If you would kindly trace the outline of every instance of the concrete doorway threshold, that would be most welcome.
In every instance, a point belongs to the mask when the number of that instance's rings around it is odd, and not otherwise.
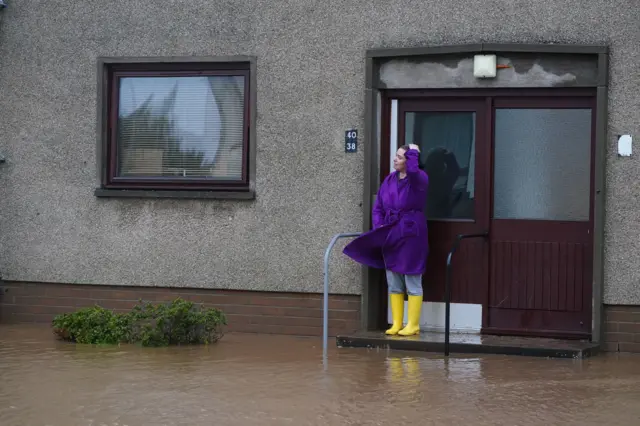
[[[538,357],[584,359],[597,354],[599,350],[599,344],[583,340],[568,340],[541,338],[452,333],[450,337],[450,351],[452,355],[461,354],[487,354],[516,355]],[[416,336],[405,337],[399,336],[387,336],[381,331],[373,332],[359,332],[351,334],[337,336],[336,341],[338,347],[365,348],[381,348],[395,350],[434,352],[444,353],[444,333],[430,332],[422,332]]]

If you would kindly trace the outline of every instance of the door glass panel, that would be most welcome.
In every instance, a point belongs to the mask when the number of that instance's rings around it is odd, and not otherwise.
[[[497,219],[524,219],[549,220],[587,221],[589,217],[591,147],[591,109],[497,109],[495,115],[494,170],[494,184],[493,217]]]
[[[405,144],[416,143],[421,149],[420,164],[429,177],[429,188],[427,200],[426,212],[428,220],[465,219],[474,219],[475,181],[475,112],[406,112],[405,117]]]

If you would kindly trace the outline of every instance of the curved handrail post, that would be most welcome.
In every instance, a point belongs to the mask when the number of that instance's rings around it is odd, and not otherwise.
[[[453,256],[457,250],[462,240],[472,238],[487,238],[489,235],[488,231],[480,233],[466,234],[458,234],[447,257],[446,268],[445,291],[445,334],[444,355],[449,357],[450,349],[450,314],[451,292],[451,269]]]
[[[336,235],[331,239],[330,243],[325,251],[324,258],[324,275],[323,314],[323,362],[326,369],[327,357],[328,331],[328,306],[329,284],[329,261],[331,250],[339,239],[344,238],[356,237],[362,234],[360,233],[341,233]]]

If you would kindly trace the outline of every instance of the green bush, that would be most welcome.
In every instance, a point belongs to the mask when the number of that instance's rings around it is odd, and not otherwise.
[[[227,324],[225,315],[222,311],[212,308],[207,308],[179,298],[170,303],[156,305],[146,302],[141,302],[128,313],[118,314],[98,306],[84,308],[72,313],[67,313],[56,316],[53,321],[54,334],[64,340],[85,344],[102,344],[139,343],[143,346],[161,346],[187,344],[205,344],[217,342],[223,335],[223,326]]]

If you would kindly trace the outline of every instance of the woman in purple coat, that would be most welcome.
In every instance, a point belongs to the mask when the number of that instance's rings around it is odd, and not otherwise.
[[[393,324],[386,334],[407,336],[420,333],[419,324],[423,297],[422,286],[422,276],[425,272],[428,252],[428,240],[426,218],[424,212],[429,182],[427,174],[419,168],[419,147],[413,144],[399,148],[394,159],[394,171],[383,182],[378,192],[372,211],[373,229],[354,240],[344,249],[344,253],[357,262],[374,268],[385,269],[389,290]],[[406,327],[402,328],[404,315],[404,297],[405,289],[408,294],[408,321]]]

